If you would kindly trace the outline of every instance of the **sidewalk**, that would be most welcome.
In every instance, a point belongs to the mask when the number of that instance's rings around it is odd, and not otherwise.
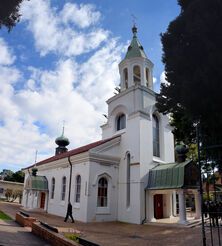
[[[13,221],[6,221],[0,220],[0,245],[3,246],[50,246],[46,242],[40,239],[31,233],[30,230],[27,229],[23,227],[21,227],[16,223]]]
[[[25,210],[29,215],[35,217],[39,220],[47,223],[53,226],[55,226],[61,231],[66,231],[70,228],[80,231],[85,239],[89,240],[98,244],[102,246],[121,246],[125,245],[148,246],[188,246],[186,245],[194,246],[198,246],[202,245],[201,231],[201,227],[189,228],[172,227],[167,225],[163,226],[159,225],[158,226],[152,225],[139,225],[117,222],[103,222],[85,223],[77,222],[73,224],[64,222],[62,217],[57,216],[38,211],[33,212]],[[14,218],[17,211],[22,209],[18,204],[6,203],[0,202],[0,210],[1,210],[9,215]]]

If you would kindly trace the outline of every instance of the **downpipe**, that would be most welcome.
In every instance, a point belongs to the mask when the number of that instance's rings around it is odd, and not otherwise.
[[[141,223],[142,225],[146,222],[147,218],[146,210],[147,210],[146,197],[146,189],[145,192],[145,217],[142,221]]]
[[[71,189],[72,175],[72,164],[70,158],[70,156],[68,156],[68,160],[70,167],[70,174],[69,185],[68,200],[68,204],[70,201],[70,197]]]

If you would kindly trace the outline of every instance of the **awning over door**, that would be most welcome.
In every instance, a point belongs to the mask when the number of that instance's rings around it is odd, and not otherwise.
[[[183,188],[190,189],[197,189],[199,185],[198,180],[198,166],[191,160],[187,160],[187,161],[180,163],[159,164],[155,167],[149,171],[148,180],[148,184],[146,188],[146,189],[151,190],[175,189]]]
[[[46,177],[44,176],[40,176],[36,175],[38,176],[29,176],[26,181],[25,185],[25,189],[35,190],[44,191],[48,191],[48,182]]]

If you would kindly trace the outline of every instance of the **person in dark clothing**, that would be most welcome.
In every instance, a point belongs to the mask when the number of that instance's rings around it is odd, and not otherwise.
[[[72,224],[73,223],[75,222],[72,215],[72,206],[70,202],[68,204],[66,216],[64,220],[64,222],[66,222],[69,216],[72,220]]]

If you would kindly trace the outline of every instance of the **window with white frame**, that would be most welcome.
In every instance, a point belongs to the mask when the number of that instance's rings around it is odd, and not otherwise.
[[[154,114],[152,117],[153,133],[153,155],[157,157],[160,157],[160,149],[159,128],[159,122],[158,117]]]
[[[125,114],[121,114],[117,116],[116,121],[116,130],[118,131],[125,128],[126,126],[126,118]]]
[[[62,185],[61,196],[61,200],[64,201],[65,200],[66,188],[66,178],[65,175],[62,179]]]
[[[104,177],[103,177],[99,179],[98,184],[98,190],[97,203],[97,207],[107,207],[108,189],[108,182],[106,178]]]
[[[80,199],[81,189],[81,176],[79,175],[77,175],[76,180],[76,186],[75,201],[76,203],[80,203]]]
[[[55,179],[53,176],[51,183],[51,199],[54,199],[55,185]]]

